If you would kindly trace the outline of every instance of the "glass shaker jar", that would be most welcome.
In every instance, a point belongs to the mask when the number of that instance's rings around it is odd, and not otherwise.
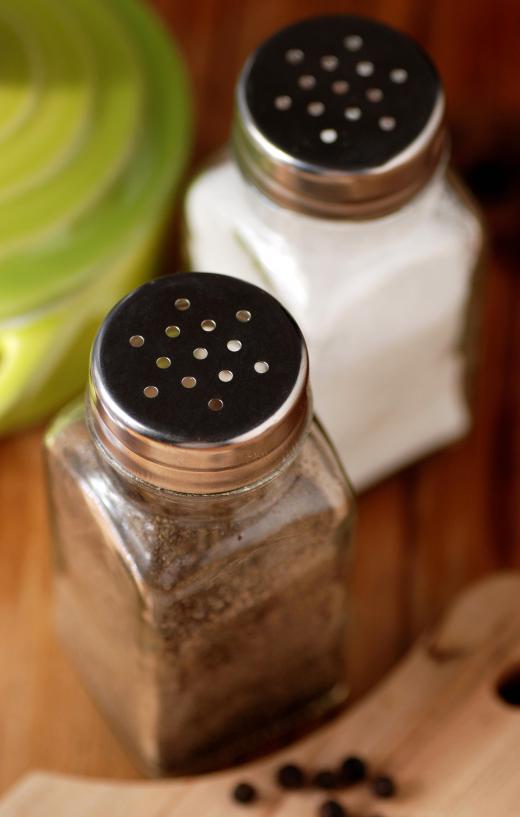
[[[94,344],[86,409],[75,407],[57,419],[46,440],[55,539],[57,612],[60,635],[95,700],[148,774],[202,771],[241,758],[338,705],[346,694],[344,655],[348,549],[354,502],[341,465],[323,430],[312,416],[306,347],[296,323],[269,293],[223,274],[176,274],[144,285],[122,300],[107,317]]]
[[[475,205],[448,167],[449,144],[444,120],[445,102],[439,75],[425,53],[409,37],[373,20],[352,16],[336,16],[305,20],[278,32],[248,59],[238,83],[231,155],[222,155],[193,181],[185,201],[186,253],[195,268],[208,265],[261,285],[281,300],[298,320],[308,343],[316,405],[357,488],[364,487],[400,466],[466,433],[470,423],[470,383],[474,360],[479,294],[477,270],[483,247],[483,228]]]

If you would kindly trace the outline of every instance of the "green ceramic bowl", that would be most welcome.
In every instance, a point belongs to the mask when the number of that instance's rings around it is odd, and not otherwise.
[[[153,273],[158,249],[174,193],[186,161],[190,130],[188,95],[184,68],[168,37],[150,12],[135,0],[0,0],[0,433],[41,419],[81,389],[86,377],[89,347],[98,324],[114,302]]]

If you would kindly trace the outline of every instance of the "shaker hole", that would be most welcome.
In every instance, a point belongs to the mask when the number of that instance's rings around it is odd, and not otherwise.
[[[314,101],[308,104],[307,109],[308,113],[312,116],[319,116],[323,114],[325,110],[325,105],[320,101]]]
[[[206,319],[201,322],[201,328],[206,332],[211,332],[215,330],[216,326],[216,322],[210,319]]]
[[[246,323],[250,321],[252,316],[250,311],[246,310],[238,310],[236,313],[236,318],[239,322]]]
[[[169,357],[165,356],[161,356],[156,359],[156,364],[158,368],[162,369],[166,369],[170,367],[171,365],[171,360]]]
[[[135,348],[139,348],[143,346],[145,342],[144,337],[140,335],[134,335],[130,337],[129,342],[130,345]]]
[[[403,84],[408,78],[408,73],[405,69],[401,68],[396,68],[391,70],[390,77],[391,81],[397,84]]]
[[[499,697],[508,705],[516,707],[520,707],[520,668],[518,666],[501,676],[496,686],[496,691]]]
[[[217,412],[222,410],[224,405],[223,401],[221,399],[217,398],[213,398],[208,401],[208,406],[210,410]]]
[[[304,53],[301,49],[293,48],[286,51],[285,55],[286,61],[290,64],[294,65],[299,64],[303,61],[304,57]]]
[[[395,128],[396,124],[396,120],[390,116],[384,116],[379,119],[379,125],[382,130],[387,132],[391,131]]]
[[[327,144],[331,144],[335,142],[338,138],[338,134],[336,130],[332,129],[325,129],[321,131],[320,136],[321,141]]]
[[[181,332],[179,327],[175,325],[169,325],[171,326],[167,326],[165,330],[165,334],[170,338],[178,338]]]
[[[363,77],[367,77],[372,75],[374,71],[374,66],[372,62],[368,61],[360,61],[356,67],[356,71],[359,75]]]
[[[275,98],[274,104],[277,109],[281,111],[285,111],[290,109],[292,105],[292,100],[290,96],[286,95],[280,95]]]
[[[298,86],[304,90],[309,90],[314,88],[316,84],[316,80],[314,76],[310,75],[302,75],[298,80]]]
[[[233,378],[233,372],[229,370],[221,370],[218,375],[220,381],[225,383],[230,382]]]
[[[369,101],[375,103],[382,101],[383,97],[383,91],[379,88],[371,88],[366,91],[366,96]]]
[[[155,386],[148,386],[143,389],[143,393],[146,398],[152,399],[157,397],[159,392],[158,388]]]
[[[362,113],[360,107],[348,107],[345,111],[345,116],[348,120],[353,121],[358,121],[361,117]]]
[[[265,361],[257,361],[254,365],[254,370],[259,374],[264,374],[268,372],[270,367],[269,368],[269,364]]]
[[[186,298],[177,298],[175,301],[175,308],[180,311],[185,311],[189,309],[191,305],[190,301]]]
[[[334,94],[341,95],[348,93],[350,87],[348,82],[344,80],[337,80],[332,83],[331,87]]]
[[[227,347],[229,351],[233,352],[237,352],[241,350],[242,346],[242,342],[236,339],[232,339],[227,342]]]
[[[207,358],[208,356],[208,351],[206,348],[202,347],[198,347],[193,350],[193,357],[198,360],[203,360]]]
[[[337,57],[333,55],[326,55],[321,58],[320,63],[323,69],[327,71],[332,71],[336,70],[339,64],[339,61]]]
[[[183,387],[187,389],[191,389],[195,387],[197,383],[197,382],[196,378],[191,376],[186,376],[182,378],[181,383]]]
[[[344,44],[347,50],[354,52],[360,50],[363,44],[362,38],[358,35],[348,35],[344,40]]]

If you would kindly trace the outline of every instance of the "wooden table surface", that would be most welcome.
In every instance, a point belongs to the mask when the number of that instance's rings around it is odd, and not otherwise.
[[[513,1],[438,0],[430,4],[417,0],[322,2],[315,0],[192,0],[157,0],[154,4],[175,33],[187,57],[199,116],[195,159],[224,142],[228,131],[233,83],[245,55],[268,33],[290,21],[316,12],[351,11],[375,15],[414,34],[429,48],[443,73],[451,104],[457,156],[485,197],[495,243],[486,294],[475,429],[468,439],[404,471],[361,497],[356,551],[351,659],[356,694],[364,690],[384,673],[424,627],[431,624],[459,590],[474,579],[501,567],[520,566],[520,277],[518,273],[518,207],[520,92],[519,4]],[[56,642],[52,628],[49,541],[41,450],[41,430],[34,430],[0,442],[0,792],[29,768],[44,768],[89,775],[137,777],[135,770],[91,703]]]

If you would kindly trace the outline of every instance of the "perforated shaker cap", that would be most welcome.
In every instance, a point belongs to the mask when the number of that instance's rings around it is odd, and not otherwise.
[[[356,16],[343,15],[308,19],[280,31],[259,47],[246,63],[237,87],[233,142],[236,159],[245,177],[281,205],[316,216],[339,218],[363,218],[379,216],[400,207],[424,186],[447,153],[447,139],[444,124],[444,97],[438,73],[423,50],[411,38],[379,22]]]
[[[137,477],[162,488],[189,493],[218,493],[248,485],[269,475],[291,451],[306,428],[310,410],[307,353],[300,329],[289,314],[272,296],[257,287],[231,277],[208,273],[179,273],[144,284],[120,302],[107,317],[96,338],[91,357],[88,422],[98,442],[118,464]]]

